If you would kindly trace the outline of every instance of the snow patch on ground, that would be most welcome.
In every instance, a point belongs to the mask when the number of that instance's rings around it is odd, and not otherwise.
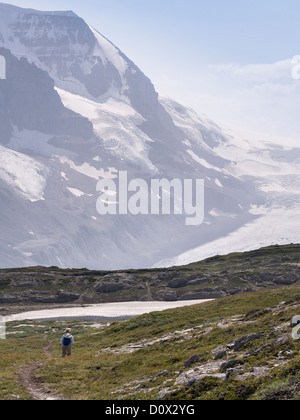
[[[113,303],[109,303],[97,305],[90,305],[85,307],[63,308],[59,308],[51,310],[33,311],[9,316],[5,318],[5,322],[48,319],[67,318],[67,319],[74,318],[94,317],[105,318],[121,318],[134,317],[150,313],[156,311],[160,311],[194,305],[201,304],[210,300],[194,300],[192,301],[170,302],[160,302],[156,301],[148,302],[135,302]]]

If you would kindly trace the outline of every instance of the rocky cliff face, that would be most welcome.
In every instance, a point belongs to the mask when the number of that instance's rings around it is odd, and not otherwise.
[[[6,80],[0,80],[0,143],[4,144],[8,142],[12,136],[14,126],[18,131],[27,130],[37,131],[54,135],[70,137],[75,141],[79,138],[87,140],[93,136],[93,129],[92,125],[88,120],[64,107],[58,94],[54,89],[54,82],[45,71],[41,70],[34,65],[29,64],[25,58],[16,58],[6,49],[0,47],[0,55],[6,58],[7,76]]]
[[[39,67],[46,70],[55,81],[57,86],[68,90],[73,93],[100,99],[105,97],[112,96],[122,99],[130,103],[148,122],[152,122],[152,130],[159,122],[158,117],[172,127],[172,121],[158,101],[158,96],[151,82],[132,61],[127,58],[124,54],[101,34],[72,12],[53,12],[48,13],[18,8],[6,5],[1,5],[1,9],[0,40],[17,56],[24,56]]]
[[[92,304],[108,302],[157,301],[178,301],[216,299],[228,296],[232,296],[247,292],[271,289],[284,286],[295,286],[300,284],[300,274],[298,268],[300,257],[300,245],[289,245],[291,246],[265,248],[255,252],[231,255],[207,260],[185,267],[155,270],[135,270],[114,272],[79,270],[60,270],[56,267],[46,268],[40,267],[10,270],[0,270],[0,303],[7,308],[0,313],[10,311],[18,310],[22,307],[54,303],[61,304]]]

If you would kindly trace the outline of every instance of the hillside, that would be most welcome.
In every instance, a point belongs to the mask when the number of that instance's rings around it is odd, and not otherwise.
[[[7,340],[1,340],[0,399],[57,399],[80,400],[183,400],[295,400],[300,398],[299,355],[299,341],[292,339],[291,318],[300,313],[300,285],[227,297],[196,306],[145,315],[129,321],[110,324],[92,324],[80,322],[70,322],[76,342],[73,356],[67,360],[60,360],[59,340],[65,326],[63,322],[13,323],[8,325]]]
[[[225,256],[218,256],[196,263],[187,266],[162,269],[115,271],[116,272],[94,271],[83,269],[63,270],[56,267],[47,268],[37,267],[18,269],[0,270],[0,315],[6,315],[10,313],[17,313],[24,309],[52,308],[56,306],[68,306],[99,303],[155,300],[164,301],[212,299],[243,293],[263,290],[281,286],[295,285],[300,283],[300,245],[288,245],[286,246],[274,246],[246,253],[238,253]]]

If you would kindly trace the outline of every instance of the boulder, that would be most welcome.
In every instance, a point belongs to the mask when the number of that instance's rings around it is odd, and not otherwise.
[[[242,363],[240,360],[234,359],[223,363],[220,368],[220,370],[222,373],[226,373],[228,369],[231,369]]]
[[[233,349],[236,352],[240,350],[243,347],[250,342],[257,340],[258,340],[264,337],[264,335],[263,333],[260,333],[256,334],[250,334],[242,337],[237,340],[235,340],[230,343],[229,343],[228,347]]]
[[[222,351],[220,352],[216,355],[214,359],[215,361],[220,360],[227,356],[227,351]]]
[[[164,297],[163,298],[164,301],[170,302],[174,301],[178,301],[178,297],[176,292],[170,292],[172,291],[165,293]]]
[[[188,282],[188,280],[186,279],[182,279],[182,278],[180,279],[175,279],[168,283],[167,287],[172,288],[181,288],[186,286]]]
[[[195,355],[193,356],[187,360],[185,364],[185,368],[189,368],[190,367],[194,364],[198,363],[200,359],[200,355]]]

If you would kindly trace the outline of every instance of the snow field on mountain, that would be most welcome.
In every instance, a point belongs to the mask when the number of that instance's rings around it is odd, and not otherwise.
[[[109,151],[116,157],[126,162],[136,164],[145,170],[151,173],[155,173],[158,171],[149,158],[149,149],[148,144],[153,141],[137,126],[142,124],[144,120],[130,105],[120,100],[111,97],[104,102],[100,103],[72,93],[56,88],[65,106],[75,112],[89,119],[93,124],[95,133],[98,135],[101,142],[107,151]]]
[[[120,51],[109,41],[102,35],[91,26],[89,25],[90,28],[97,40],[97,43],[95,47],[94,54],[101,57],[104,65],[108,60],[118,70],[121,77],[123,78],[124,74],[128,68],[128,64],[123,58],[120,54]]]
[[[46,178],[48,171],[46,167],[29,156],[16,152],[0,146],[0,178],[2,179],[19,194],[32,202],[42,200],[44,199],[44,192],[46,185]]]
[[[287,210],[283,213],[281,209],[266,210],[265,208],[255,209],[259,212],[266,212],[252,223],[248,223],[241,228],[231,233],[227,236],[195,248],[172,259],[159,261],[153,268],[180,266],[203,260],[218,255],[225,255],[236,252],[245,252],[272,245],[285,245],[299,242],[300,234],[300,207]]]

